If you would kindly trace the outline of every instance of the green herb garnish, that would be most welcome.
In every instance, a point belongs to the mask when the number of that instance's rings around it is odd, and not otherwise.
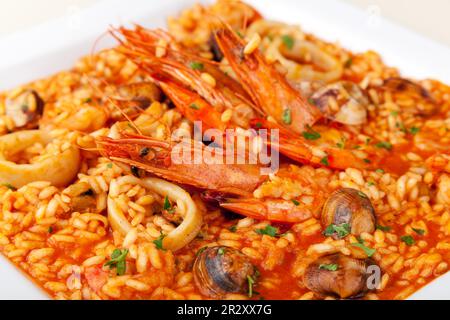
[[[9,189],[14,191],[18,189],[12,185],[8,183],[4,183],[1,185]]]
[[[302,133],[303,137],[308,140],[317,140],[321,138],[321,137],[320,133],[310,130]]]
[[[163,211],[164,210],[170,213],[174,213],[175,210],[170,201],[167,195],[166,195],[164,199],[163,207]]]
[[[204,68],[204,67],[203,63],[197,62],[191,62],[189,65],[191,69],[196,70],[203,70]]]
[[[165,235],[161,232],[160,238],[159,236],[156,240],[153,240],[153,242],[155,245],[157,249],[164,251],[165,251],[167,250],[163,248],[163,239],[167,236]]]
[[[345,69],[346,68],[350,68],[352,66],[353,62],[353,58],[349,58],[344,64]]]
[[[229,230],[229,231],[233,232],[233,233],[237,231],[237,227],[238,226],[234,225],[230,227]]]
[[[377,225],[376,228],[379,230],[386,232],[388,232],[392,230],[392,227],[388,226]]]
[[[290,50],[292,50],[294,46],[295,41],[292,37],[288,35],[284,35],[283,37],[282,35],[282,40],[285,46]]]
[[[191,110],[192,109],[198,110],[201,108],[196,104],[194,103],[190,105]]]
[[[402,242],[404,242],[406,245],[411,246],[415,244],[415,241],[413,237],[409,235],[405,235],[400,238]]]
[[[350,234],[351,229],[349,224],[347,223],[343,223],[345,224],[338,225],[332,224],[328,226],[325,230],[323,234],[326,236],[332,236],[336,234],[338,237],[339,238],[343,238]]]
[[[381,149],[382,148],[387,150],[391,150],[393,146],[392,145],[390,142],[380,142],[375,145],[376,147]]]
[[[248,297],[251,298],[252,298],[253,294],[253,288],[255,281],[252,277],[248,275],[247,277],[248,283]]]
[[[376,169],[376,172],[382,174],[384,174],[386,172],[382,169]]]
[[[366,246],[362,240],[363,239],[358,239],[359,243],[352,243],[352,247],[353,246],[357,247],[363,250],[368,257],[372,257],[376,250],[372,248]]]
[[[329,160],[328,156],[323,157],[320,161],[320,163],[321,163],[326,166],[329,166]]]
[[[111,259],[103,265],[105,266],[109,266],[111,270],[112,268],[116,268],[116,271],[117,275],[121,275],[125,274],[126,270],[126,257],[129,251],[128,252],[128,249],[119,250],[121,249],[115,249],[112,253],[111,255]]]
[[[272,237],[276,237],[278,233],[278,228],[274,227],[270,226],[272,225],[267,225],[265,228],[261,229],[259,229],[255,230],[256,233],[262,235],[267,235]]]
[[[320,264],[319,267],[320,270],[337,271],[339,267],[338,264]]]
[[[411,127],[413,128],[410,128],[409,132],[413,135],[415,135],[420,132],[420,128],[416,127]]]
[[[425,234],[425,230],[421,229],[412,228],[413,231],[419,235],[423,236]]]
[[[300,204],[300,202],[294,199],[292,201],[295,206],[299,206]]]
[[[206,245],[205,247],[201,247],[196,253],[196,257],[197,256],[199,255],[207,249]]]
[[[107,166],[107,168],[112,168],[113,167],[113,163],[109,163],[105,166]]]
[[[226,249],[222,247],[217,250],[219,251],[217,251],[219,255],[224,255],[226,250]]]
[[[282,119],[285,124],[290,125],[292,122],[292,117],[291,110],[287,108],[287,109],[284,110],[282,115]]]
[[[52,234],[54,230],[52,226],[51,225],[48,229],[48,233],[51,234]]]

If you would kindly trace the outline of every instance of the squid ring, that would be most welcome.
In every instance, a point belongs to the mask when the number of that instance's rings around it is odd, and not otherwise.
[[[161,179],[153,178],[140,179],[130,176],[125,176],[117,179],[116,182],[119,184],[127,183],[134,184],[138,184],[165,197],[166,196],[173,201],[177,203],[183,217],[183,222],[175,229],[170,232],[163,238],[162,247],[169,250],[174,251],[182,248],[194,239],[200,231],[202,223],[202,217],[190,195],[184,190],[178,186]],[[112,197],[108,194],[107,206],[108,204],[108,218],[113,229],[125,235],[133,228],[125,216]]]
[[[41,130],[27,130],[25,131],[20,131],[5,135],[0,137],[0,184],[7,184],[19,188],[29,183],[37,181],[49,181],[55,186],[64,186],[71,182],[77,174],[80,162],[80,154],[78,148],[71,146],[65,150],[57,154],[35,163],[27,164],[18,164],[7,160],[9,156],[13,155],[36,143],[49,144],[54,138],[49,134]]]

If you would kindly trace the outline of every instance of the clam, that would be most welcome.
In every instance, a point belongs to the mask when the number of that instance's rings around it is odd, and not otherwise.
[[[350,298],[358,298],[363,296],[369,291],[368,278],[370,274],[369,266],[378,266],[370,259],[356,259],[339,253],[321,257],[309,264],[305,271],[303,278],[304,285],[310,290],[321,295],[332,295],[343,299]]]
[[[367,95],[357,84],[346,81],[341,81],[326,86],[320,89],[313,94],[310,99],[325,115],[325,116],[331,120],[348,125],[361,125],[367,122],[367,107],[370,103]]]
[[[27,89],[19,93],[12,98],[6,100],[5,107],[7,117],[8,116],[12,119],[14,123],[16,128],[25,129],[32,129],[38,127],[38,121],[41,116],[43,112],[44,106],[44,102],[35,90]]]
[[[331,225],[341,226],[345,224],[349,226],[350,233],[354,235],[359,235],[365,232],[372,233],[376,230],[376,220],[375,211],[367,195],[358,190],[349,188],[343,188],[332,193],[323,206],[321,217],[322,226],[326,228]],[[338,234],[334,234],[333,237],[337,238]]]
[[[420,85],[407,79],[395,77],[394,78],[385,79],[383,86],[384,89],[398,95],[401,95],[418,100],[419,101],[406,105],[402,105],[402,111],[410,112],[414,114],[418,114],[424,116],[430,116],[435,114],[438,110],[438,105],[433,97],[430,92]]]
[[[257,271],[256,267],[252,264],[246,256],[239,251],[229,247],[217,246],[207,248],[203,250],[198,254],[193,267],[194,278],[196,285],[202,294],[214,298],[220,298],[229,293],[244,293],[249,291],[249,283],[256,280]]]

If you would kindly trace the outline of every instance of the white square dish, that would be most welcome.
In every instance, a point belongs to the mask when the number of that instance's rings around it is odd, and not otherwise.
[[[148,27],[163,27],[168,16],[173,15],[199,1],[191,0],[171,0],[159,1],[137,0],[104,0],[81,12],[54,20],[25,32],[10,35],[0,38],[0,90],[9,89],[17,85],[34,80],[71,67],[78,58],[90,52],[96,39],[111,25],[129,24],[134,21]],[[380,17],[334,0],[309,1],[305,0],[245,0],[253,5],[267,18],[301,25],[306,31],[330,41],[338,41],[346,48],[356,51],[372,49],[380,53],[388,64],[399,68],[406,77],[419,78],[434,78],[450,84],[450,49],[389,22]],[[0,257],[0,299],[47,299],[47,295],[26,278],[2,256]],[[450,273],[441,277],[412,296],[411,299],[450,299]],[[114,43],[111,38],[105,37],[99,42],[95,49],[107,47]]]

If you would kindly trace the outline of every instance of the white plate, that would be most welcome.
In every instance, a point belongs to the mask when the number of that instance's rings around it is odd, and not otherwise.
[[[166,17],[177,14],[181,10],[199,1],[192,0],[173,0],[157,1],[139,0],[105,0],[81,12],[66,16],[34,28],[28,31],[0,38],[0,90],[12,88],[17,85],[43,77],[72,66],[79,57],[89,53],[95,40],[111,25],[129,24],[134,21],[148,27],[165,26]],[[314,1],[300,0],[249,0],[265,17],[301,25],[307,31],[331,41],[339,41],[344,47],[357,51],[372,49],[380,53],[388,64],[398,67],[405,76],[416,78],[435,78],[450,84],[450,48],[444,46],[409,31],[369,12],[365,12],[335,0],[318,0]],[[49,298],[1,256],[0,261],[0,299],[44,299]],[[450,299],[450,273],[435,281],[414,295],[411,299]],[[96,48],[108,47],[114,42],[106,38],[100,41]]]

